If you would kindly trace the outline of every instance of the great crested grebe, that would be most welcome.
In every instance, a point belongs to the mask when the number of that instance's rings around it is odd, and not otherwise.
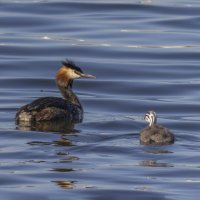
[[[144,118],[149,124],[146,128],[142,129],[140,133],[140,143],[143,144],[159,144],[161,145],[166,144],[170,144],[174,143],[174,136],[167,128],[159,126],[155,123],[157,122],[157,117],[155,112],[154,111],[150,111],[145,114]]]
[[[76,65],[71,61],[67,60],[62,63],[62,67],[58,71],[56,75],[56,83],[61,93],[64,98],[54,97],[43,97],[35,100],[31,103],[24,106],[20,108],[16,114],[16,122],[19,123],[20,121],[31,122],[53,121],[58,120],[65,120],[69,121],[78,122],[82,121],[83,115],[83,109],[79,100],[72,90],[73,80],[80,78],[95,78],[95,76],[87,74],[84,74],[82,70]]]

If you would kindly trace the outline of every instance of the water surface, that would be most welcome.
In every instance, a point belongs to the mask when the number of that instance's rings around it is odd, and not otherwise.
[[[136,1],[126,0],[122,2],[117,0],[101,1],[80,0],[70,1],[59,0],[33,1],[16,1],[8,0],[0,2],[0,161],[0,190],[2,199],[94,199],[128,199],[157,200],[180,199],[189,200],[196,199],[200,188],[199,162],[200,98],[199,86],[200,69],[199,64],[200,58],[199,21],[200,6],[199,1],[194,0],[188,1],[183,0],[169,1],[152,0]],[[45,131],[39,130],[21,129],[15,125],[14,117],[17,109],[21,106],[43,96],[60,96],[53,77],[65,58],[71,59],[86,72],[97,76],[96,80],[77,80],[74,84],[74,89],[81,101],[85,111],[83,123],[77,124],[58,130],[51,130]],[[142,120],[146,111],[154,109],[159,117],[158,122],[173,131],[176,136],[176,144],[163,146],[144,146],[139,144],[139,131],[147,124]]]

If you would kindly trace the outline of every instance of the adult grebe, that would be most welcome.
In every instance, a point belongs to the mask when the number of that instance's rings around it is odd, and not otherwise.
[[[174,136],[167,128],[159,126],[156,124],[157,120],[156,114],[154,111],[150,111],[145,114],[144,118],[149,124],[146,128],[142,129],[140,133],[140,143],[143,144],[148,144],[146,145],[153,144],[161,144],[159,145],[166,144],[170,144],[174,143]]]
[[[77,122],[82,121],[83,115],[83,109],[78,98],[72,90],[73,80],[80,78],[95,78],[95,76],[87,74],[84,74],[82,70],[76,65],[71,61],[67,60],[62,63],[63,65],[58,71],[56,75],[56,83],[61,93],[64,98],[54,97],[43,97],[36,100],[31,103],[24,106],[20,108],[16,114],[16,122],[19,123],[20,121],[31,122],[49,121],[62,120]]]

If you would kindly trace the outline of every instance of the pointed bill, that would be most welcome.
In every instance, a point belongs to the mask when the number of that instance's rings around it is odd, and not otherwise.
[[[82,78],[97,78],[95,76],[88,74],[84,74],[82,73],[80,74]]]

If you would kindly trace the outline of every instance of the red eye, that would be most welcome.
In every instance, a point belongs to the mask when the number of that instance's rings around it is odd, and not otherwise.
[[[74,71],[77,75],[81,75],[82,74],[78,71],[74,70]]]

